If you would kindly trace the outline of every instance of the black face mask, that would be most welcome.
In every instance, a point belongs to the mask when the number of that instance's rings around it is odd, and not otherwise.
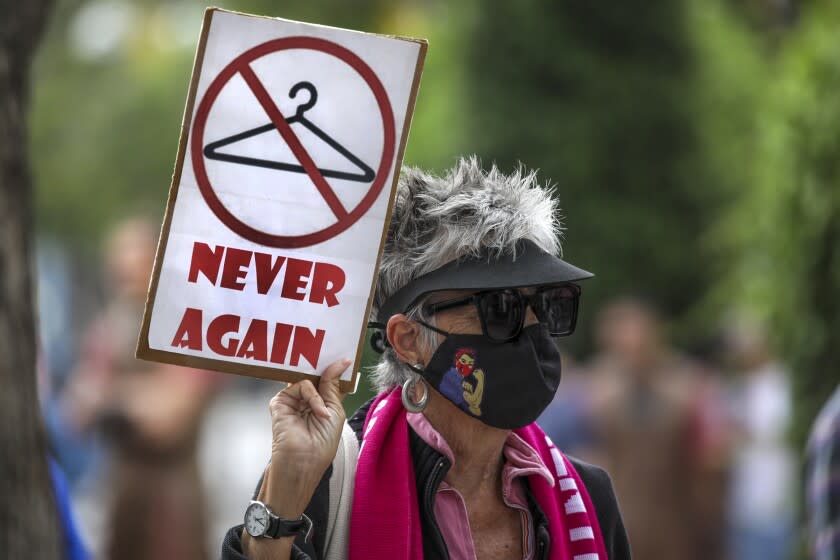
[[[424,325],[447,336],[436,350],[422,375],[440,393],[468,414],[491,426],[503,429],[517,429],[534,422],[553,399],[561,377],[561,362],[559,353],[544,324],[536,324],[524,328],[518,338],[502,343],[490,341],[485,335],[451,334],[426,324]]]

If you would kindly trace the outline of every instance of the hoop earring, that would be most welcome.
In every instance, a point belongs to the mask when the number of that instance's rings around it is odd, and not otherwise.
[[[419,413],[424,410],[428,402],[429,391],[426,383],[420,376],[413,376],[405,381],[402,387],[401,397],[403,406],[408,412]],[[413,402],[411,395],[413,395],[414,389],[418,382],[422,384],[423,390],[422,396],[418,402]]]

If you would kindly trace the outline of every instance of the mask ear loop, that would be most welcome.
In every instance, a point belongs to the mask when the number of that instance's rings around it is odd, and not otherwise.
[[[428,386],[425,381],[420,375],[410,377],[403,383],[401,395],[402,404],[408,412],[419,413],[423,411],[428,403],[429,391]],[[412,396],[415,388],[419,382],[423,388],[422,395],[418,402],[412,401]],[[409,368],[416,372],[422,372],[421,364],[409,365],[407,364]]]
[[[452,333],[449,332],[429,324],[419,319],[414,319],[412,320],[428,329],[433,331],[444,336],[450,336]]]
[[[371,346],[376,352],[380,354],[384,353],[387,348],[392,347],[389,342],[385,333],[386,325],[382,323],[374,322],[368,322],[367,327],[371,329],[375,329],[370,338],[370,342]],[[449,332],[445,331],[418,319],[413,319],[419,324],[437,333],[446,336],[450,336]],[[409,367],[422,374],[422,370],[414,366],[409,365]]]

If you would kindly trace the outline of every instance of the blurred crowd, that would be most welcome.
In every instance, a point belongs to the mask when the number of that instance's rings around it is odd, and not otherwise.
[[[795,497],[798,463],[797,452],[787,443],[793,402],[788,372],[773,354],[759,325],[736,319],[724,327],[714,347],[689,356],[670,345],[663,331],[665,321],[653,307],[640,300],[628,298],[610,302],[599,311],[596,330],[597,353],[582,365],[567,356],[560,391],[539,422],[561,449],[606,468],[613,480],[636,560],[669,558],[696,559],[769,560],[790,558],[795,546]]]
[[[760,325],[739,317],[727,321],[713,344],[701,352],[684,353],[668,342],[668,319],[643,300],[627,297],[609,302],[597,312],[593,353],[584,360],[564,355],[562,383],[555,399],[539,421],[561,450],[606,468],[613,479],[636,560],[681,559],[788,559],[796,543],[794,500],[799,454],[788,445],[792,397],[788,372],[772,351]],[[72,328],[77,283],[72,273],[60,274],[61,260],[42,248],[41,284],[42,390],[54,457],[66,473],[76,516],[86,546],[96,558],[180,560],[216,557],[224,531],[238,522],[271,449],[267,402],[280,387],[274,383],[137,360],[133,356],[155,249],[157,227],[141,218],[121,222],[108,236],[104,252],[103,304],[90,314],[74,350],[63,347]]]
[[[267,402],[280,387],[271,383],[136,359],[134,354],[157,242],[157,225],[143,218],[131,218],[113,228],[103,248],[102,306],[75,300],[80,283],[73,276],[89,267],[73,267],[59,258],[54,247],[41,250],[40,306],[42,327],[41,390],[53,454],[67,478],[81,538],[94,558],[131,559],[203,559],[217,557],[224,530],[240,521],[243,510],[270,453],[270,430]],[[72,315],[85,312],[78,307],[94,309],[77,339],[75,351],[64,347],[73,337]],[[80,279],[85,286],[98,285],[95,278]]]

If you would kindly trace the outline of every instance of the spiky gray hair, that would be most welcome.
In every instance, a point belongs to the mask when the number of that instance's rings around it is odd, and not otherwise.
[[[434,176],[416,168],[404,167],[399,180],[389,227],[381,260],[371,317],[375,318],[381,305],[393,294],[411,281],[455,259],[489,250],[496,256],[513,252],[518,241],[527,238],[549,253],[560,256],[560,237],[562,229],[556,200],[552,196],[552,187],[538,184],[536,173],[521,166],[509,175],[505,175],[494,165],[485,173],[478,159],[473,156],[461,159],[442,177]],[[381,392],[415,375],[397,356],[389,346],[372,372],[372,381],[377,391]],[[439,336],[425,328],[422,342],[430,351],[436,347]],[[421,306],[417,305],[406,314],[411,318],[430,320],[422,315]]]

